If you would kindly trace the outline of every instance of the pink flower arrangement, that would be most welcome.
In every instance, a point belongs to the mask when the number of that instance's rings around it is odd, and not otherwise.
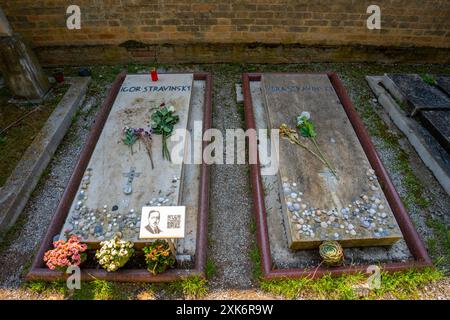
[[[73,234],[68,241],[60,240],[53,243],[54,248],[46,252],[44,256],[44,261],[48,267],[52,270],[66,270],[70,266],[79,266],[86,258],[86,253],[84,253],[87,249],[87,245],[81,243],[79,238]]]

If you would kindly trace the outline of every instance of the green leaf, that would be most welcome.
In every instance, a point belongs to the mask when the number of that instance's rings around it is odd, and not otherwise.
[[[302,127],[301,127],[300,131],[302,136],[305,137],[309,137],[309,133],[307,128],[304,126]]]
[[[315,130],[314,126],[311,122],[307,122],[308,132],[309,130],[309,136],[312,137],[316,137],[317,135],[316,131]]]
[[[131,146],[137,141],[138,137],[134,135],[134,134],[133,130],[128,130],[125,134],[125,136],[122,141],[123,141],[124,144],[128,146]]]

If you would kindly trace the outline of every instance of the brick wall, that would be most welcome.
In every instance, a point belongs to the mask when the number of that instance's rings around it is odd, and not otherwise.
[[[149,0],[0,0],[0,4],[8,18],[14,30],[30,41],[44,60],[48,59],[46,54],[51,52],[50,48],[73,50],[88,48],[98,56],[101,47],[105,59],[109,55],[118,60],[126,52],[126,58],[146,59],[158,57],[158,49],[164,44],[181,48],[185,45],[202,52],[202,44],[221,44],[233,48],[254,43],[287,46],[297,45],[306,46],[347,46],[418,47],[450,49],[450,0],[307,0],[261,0],[243,1],[229,0],[225,1]],[[65,10],[71,4],[81,6],[82,18],[82,30],[67,30]],[[382,13],[382,30],[370,30],[366,29],[367,7],[371,4],[380,5]]]

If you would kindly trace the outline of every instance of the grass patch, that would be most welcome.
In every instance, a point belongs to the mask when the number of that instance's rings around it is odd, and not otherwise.
[[[81,288],[70,290],[67,287],[66,282],[62,281],[54,282],[34,281],[26,283],[26,288],[35,293],[43,295],[50,295],[55,294],[62,295],[65,299],[82,300],[115,300],[128,299],[131,293],[126,289],[127,284],[111,282],[102,280],[96,280],[92,281],[85,281],[81,282]]]
[[[311,281],[310,279],[304,278],[300,279],[270,280],[261,280],[260,285],[261,289],[265,291],[273,294],[282,296],[286,299],[290,299],[290,300],[298,298],[301,292],[309,285]]]
[[[82,282],[80,290],[73,290],[72,298],[76,300],[108,300],[115,299],[117,295],[117,292],[115,292],[115,288],[116,284],[115,283],[101,280],[95,280],[90,282]]]
[[[442,263],[448,267],[450,264],[450,227],[444,223],[440,221],[430,218],[429,217],[426,221],[427,226],[433,229],[433,237],[427,239],[427,246],[430,252],[434,259],[436,265],[438,266]]]
[[[256,240],[253,240],[252,246],[251,247],[250,256],[252,263],[252,274],[253,280],[257,282],[261,279],[262,275],[261,264],[261,258],[258,246]],[[255,236],[256,235],[257,227],[255,219],[256,218],[252,218],[250,225],[250,230],[251,234]]]
[[[206,273],[207,279],[210,279],[215,276],[217,272],[217,268],[214,261],[212,259],[208,258],[206,265]]]
[[[409,208],[411,203],[412,203],[424,209],[430,205],[430,201],[426,198],[423,193],[424,187],[422,184],[414,174],[409,164],[409,156],[403,149],[399,149],[397,154],[393,165],[395,169],[399,171],[403,175],[402,180],[403,185],[407,188],[408,191],[406,195],[402,197],[404,204]]]
[[[257,227],[255,219],[252,219],[251,223],[250,224],[250,230],[251,234],[255,235],[257,230]]]
[[[287,299],[310,298],[342,300],[369,299],[379,299],[389,297],[389,296],[397,299],[414,299],[418,298],[419,290],[426,285],[443,278],[443,273],[438,270],[428,268],[421,271],[411,270],[404,272],[390,273],[382,272],[380,288],[372,291],[367,291],[363,294],[360,288],[363,288],[369,276],[361,273],[353,275],[346,275],[338,277],[334,277],[327,275],[317,280],[313,280],[309,278],[277,280],[262,280],[260,283],[261,289],[272,294],[280,295]]]
[[[260,280],[262,276],[261,263],[261,259],[258,246],[257,245],[255,241],[252,245],[252,248],[250,252],[250,257],[252,262],[253,268],[252,273],[254,281],[258,281]]]
[[[129,298],[133,294],[127,289],[128,283],[123,283],[113,282],[102,280],[96,280],[92,281],[87,281],[81,282],[81,288],[79,289],[70,290],[66,289],[66,297],[70,299],[77,300],[124,300]]]
[[[208,291],[208,284],[207,280],[199,276],[191,276],[182,280],[173,282],[169,284],[169,290],[172,294],[177,295],[181,295],[187,298],[192,299],[199,299],[206,295]]]
[[[368,106],[367,106],[362,113],[364,119],[369,123],[368,130],[371,135],[382,139],[385,148],[393,151],[395,155],[392,165],[394,170],[395,170],[402,175],[402,184],[407,191],[402,198],[403,202],[407,208],[411,208],[411,205],[415,205],[423,209],[427,208],[430,204],[430,202],[424,195],[423,191],[425,188],[423,185],[415,175],[409,163],[409,156],[401,147],[398,141],[401,137],[387,128],[387,127],[380,117]]]
[[[428,268],[421,271],[411,269],[411,270],[404,272],[391,273],[391,274],[383,272],[382,275],[381,288],[376,290],[374,294],[377,298],[388,294],[398,299],[414,299],[418,298],[418,294],[420,289],[429,284],[442,279],[445,276],[441,270]]]
[[[423,81],[428,84],[432,86],[433,86],[437,85],[437,82],[434,76],[429,74],[421,74],[420,76],[422,80]]]
[[[45,282],[41,281],[33,281],[27,284],[27,288],[31,291],[35,293],[40,294],[46,291],[47,289],[47,285]]]
[[[24,287],[34,293],[41,295],[52,295],[56,294],[66,296],[68,292],[68,290],[65,282],[61,281],[48,282],[42,281],[31,281],[26,283],[25,282]]]
[[[244,104],[242,103],[238,103],[236,106],[236,108],[241,120],[241,122],[243,125],[244,128],[245,120],[245,113]]]

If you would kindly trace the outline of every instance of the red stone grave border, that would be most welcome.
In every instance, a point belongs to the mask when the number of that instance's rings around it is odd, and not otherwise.
[[[400,199],[373,145],[370,137],[364,127],[363,123],[346,92],[344,87],[338,76],[332,72],[328,73],[320,73],[327,75],[337,94],[370,163],[377,175],[381,186],[391,207],[409,250],[413,256],[414,260],[401,263],[392,263],[380,264],[381,268],[389,272],[394,272],[414,268],[420,269],[434,266],[422,241]],[[257,228],[257,239],[261,261],[262,274],[265,279],[298,278],[306,277],[318,278],[328,274],[335,276],[344,274],[365,273],[369,265],[362,265],[331,267],[321,266],[313,269],[303,268],[278,269],[272,268],[272,263],[264,197],[264,193],[258,159],[258,164],[251,164],[250,167],[252,189]],[[261,81],[262,73],[243,73],[243,85],[245,120],[246,129],[256,129],[250,86],[250,81]],[[297,73],[273,73],[277,74],[299,74]]]
[[[82,178],[96,145],[117,95],[126,76],[126,72],[122,72],[116,78],[98,114],[85,146],[80,155],[77,163],[45,236],[33,261],[31,268],[26,277],[27,281],[36,280],[53,281],[66,279],[67,275],[62,272],[48,269],[43,262],[44,253],[52,247],[52,240],[54,235],[59,233],[69,212],[71,204],[75,196]],[[145,269],[123,269],[110,273],[102,269],[81,269],[81,280],[88,281],[99,279],[109,281],[132,282],[169,282],[196,275],[205,278],[205,273],[207,242],[207,233],[209,205],[209,166],[202,160],[200,176],[200,188],[195,259],[194,269],[172,269],[157,275],[152,275]],[[202,72],[194,72],[194,80],[202,80],[206,82],[204,100],[203,132],[211,127],[212,121],[212,77],[210,73]],[[206,148],[207,142],[203,140],[202,147]]]

